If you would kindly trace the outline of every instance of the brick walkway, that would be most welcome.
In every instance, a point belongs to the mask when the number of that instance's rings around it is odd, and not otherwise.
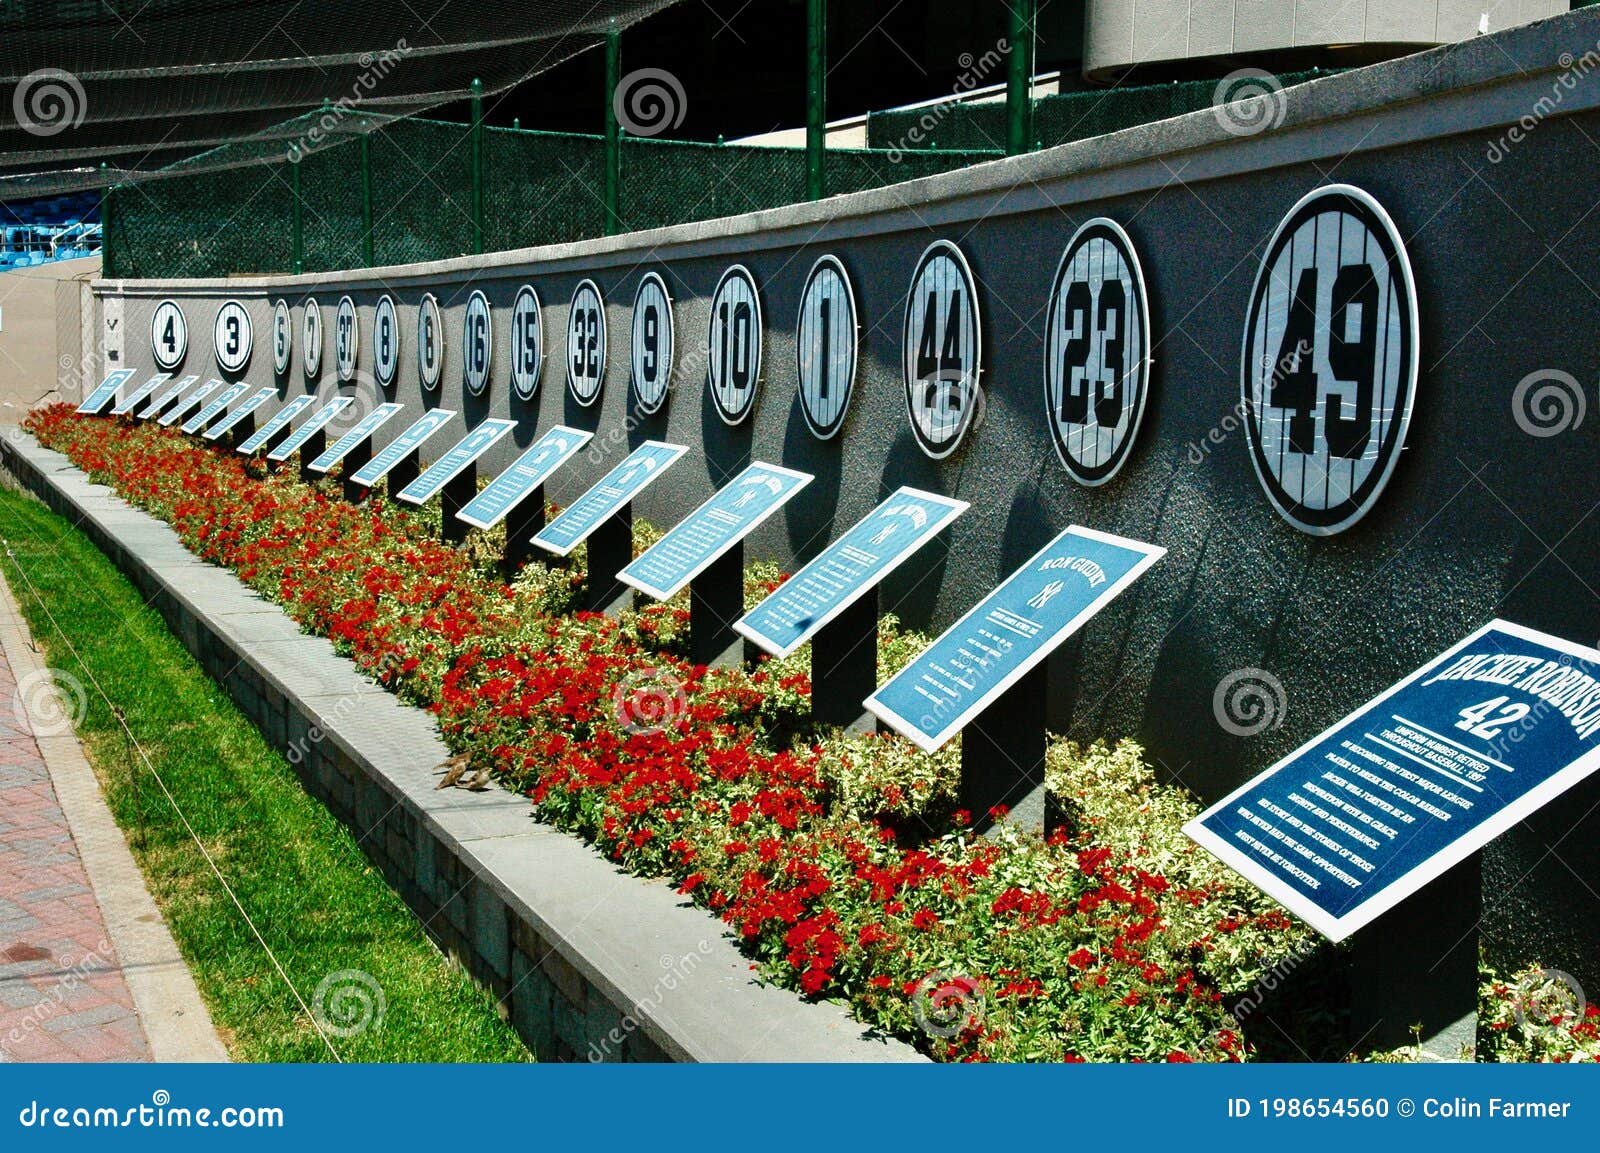
[[[98,904],[38,746],[20,705],[16,677],[0,650],[0,1061],[149,1061],[152,1056]]]

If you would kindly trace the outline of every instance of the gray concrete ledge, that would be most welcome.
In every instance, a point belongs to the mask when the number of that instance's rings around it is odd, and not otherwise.
[[[786,990],[761,985],[719,921],[662,884],[627,876],[578,839],[533,822],[527,799],[496,788],[480,793],[436,789],[435,767],[449,755],[431,718],[370,682],[325,639],[304,635],[281,610],[242,585],[233,575],[190,555],[170,527],[128,505],[24,433],[0,437],[0,460],[18,482],[88,535],[130,578],[184,644],[277,748],[284,751],[307,787],[355,832],[363,849],[422,919],[431,936],[501,1000],[503,1010],[540,1059],[835,1062],[923,1060],[909,1045],[872,1034],[837,1005],[805,1002]]]

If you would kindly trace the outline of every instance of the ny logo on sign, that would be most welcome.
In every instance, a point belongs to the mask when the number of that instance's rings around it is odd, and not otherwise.
[[[906,304],[902,354],[907,406],[913,432],[923,451],[937,460],[952,454],[972,424],[980,403],[979,376],[981,357],[981,339],[974,277],[962,252],[949,241],[937,241],[924,251],[913,276]]]
[[[1415,398],[1419,365],[1417,300],[1409,260],[1393,220],[1371,196],[1351,186],[1328,186],[1302,198],[1279,227],[1268,248],[1253,290],[1243,350],[1242,404],[1254,467],[1275,508],[1297,529],[1320,536],[1336,533],[1359,521],[1372,507],[1399,459]]]

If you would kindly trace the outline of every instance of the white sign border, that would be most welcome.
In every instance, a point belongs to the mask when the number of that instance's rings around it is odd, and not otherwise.
[[[769,600],[801,578],[827,555],[837,541],[831,542],[815,557],[732,625],[734,630],[776,658],[787,658],[809,641],[828,624],[868,592],[873,590],[970,508],[970,503],[903,484],[847,529],[840,539],[865,521],[876,515],[891,502],[909,497],[938,504],[944,508],[933,529],[914,547],[902,552],[869,582],[858,584],[852,594],[838,600],[820,616],[789,646],[779,646],[748,624],[749,617]]]
[[[1165,547],[1072,524],[1054,537],[1022,564],[1016,566],[957,621],[938,635],[915,659],[862,702],[865,708],[927,753],[935,752],[1014,684],[1044,660],[1069,637],[1117,598],[1168,552]],[[909,675],[924,655],[948,635],[958,630],[979,612],[997,590],[1053,549],[1067,536],[1072,534],[1144,554],[1129,570],[1034,649],[1031,655],[954,718],[936,736],[930,737],[878,700],[882,693],[902,677]]]

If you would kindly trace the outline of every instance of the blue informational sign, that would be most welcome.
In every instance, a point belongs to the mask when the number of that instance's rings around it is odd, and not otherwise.
[[[934,752],[1166,554],[1164,548],[1072,525],[1050,542],[931,644],[919,657],[864,702],[866,708],[925,751]]]
[[[1600,652],[1505,621],[1495,620],[1267,770],[1186,825],[1184,832],[1334,942],[1347,937],[1600,767]]]
[[[134,375],[133,370],[122,369],[111,372],[102,381],[83,401],[76,410],[79,414],[98,414],[112,398],[119,387]]]
[[[193,411],[219,388],[223,386],[225,382],[219,378],[213,378],[207,381],[181,400],[169,411],[160,417],[158,423],[163,426],[170,426],[185,418],[187,414]]]
[[[156,373],[136,390],[126,396],[112,408],[111,414],[115,416],[127,415],[150,397],[159,386],[171,378],[169,373]]]
[[[349,431],[328,447],[307,466],[309,470],[325,473],[334,467],[348,454],[374,434],[376,430],[404,408],[403,403],[387,402],[377,406],[358,421]]]
[[[193,417],[183,424],[182,431],[187,434],[195,434],[203,429],[249,388],[248,382],[235,382],[216,395]]]
[[[550,476],[592,439],[592,432],[557,425],[549,430],[533,444],[511,465],[456,514],[460,520],[480,529],[492,528],[523,500],[545,483]]]
[[[174,400],[181,393],[198,379],[197,375],[191,374],[183,377],[173,384],[136,414],[136,419],[147,420],[154,416]]]
[[[269,386],[259,390],[202,435],[204,440],[218,440],[246,417],[252,414],[277,392],[277,388]]]
[[[516,421],[489,418],[473,429],[444,455],[398,494],[398,499],[417,505],[424,504],[460,473],[514,428]]]
[[[733,546],[771,516],[814,478],[807,474],[758,461],[749,466],[616,575],[619,580],[658,600],[670,599]]]
[[[319,409],[303,424],[266,456],[269,461],[280,462],[286,460],[314,435],[354,402],[351,397],[336,397]]]
[[[403,460],[452,420],[456,414],[455,410],[436,408],[427,411],[406,430],[349,477],[353,483],[371,488],[376,485]]]
[[[294,398],[281,408],[256,432],[237,448],[239,452],[245,454],[253,454],[292,422],[292,420],[313,403],[315,398],[311,393]]]
[[[903,486],[833,543],[734,625],[735,630],[775,656],[787,657],[929,541],[969,507],[968,503]]]
[[[603,523],[619,512],[688,451],[686,446],[651,440],[642,444],[532,538],[533,543],[546,550],[560,556],[568,555]]]

